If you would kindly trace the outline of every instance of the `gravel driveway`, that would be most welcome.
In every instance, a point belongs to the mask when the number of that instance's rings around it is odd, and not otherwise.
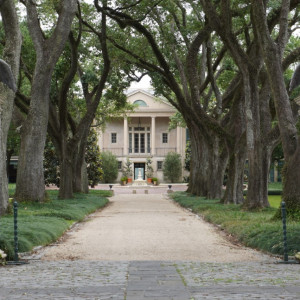
[[[176,205],[164,194],[118,194],[110,199],[110,205],[104,209],[91,215],[86,222],[81,223],[66,234],[62,241],[44,249],[43,260],[60,260],[64,259],[129,261],[142,260],[172,260],[181,261],[185,260],[203,262],[218,262],[261,261],[268,258],[259,252],[232,244],[211,225],[205,222],[200,218]]]

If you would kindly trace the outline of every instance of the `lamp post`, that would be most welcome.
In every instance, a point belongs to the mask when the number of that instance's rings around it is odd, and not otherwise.
[[[7,264],[10,265],[16,265],[27,264],[28,262],[19,260],[18,249],[19,244],[18,241],[18,204],[16,200],[14,200],[13,204],[14,222],[14,261],[8,261]]]
[[[281,206],[282,211],[282,215],[283,229],[283,235],[284,257],[284,262],[288,262],[288,255],[287,244],[287,240],[286,223],[286,208],[285,203],[283,200]]]
[[[283,261],[278,262],[280,263],[287,264],[294,264],[299,263],[295,260],[289,260],[288,255],[287,237],[286,220],[286,205],[285,201],[282,201],[281,206],[282,217],[283,231],[283,255],[284,253],[283,257]]]
[[[109,186],[110,190],[112,190],[113,185],[111,183]]]

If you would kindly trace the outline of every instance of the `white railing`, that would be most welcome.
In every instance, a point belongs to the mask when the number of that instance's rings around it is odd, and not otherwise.
[[[141,149],[139,149],[139,152],[136,152],[137,150],[138,149],[130,148],[128,150],[128,156],[133,157],[135,157],[140,156],[138,157],[144,156],[146,157],[152,155],[151,150],[150,148],[144,148],[141,153]],[[153,156],[165,156],[170,152],[176,152],[176,148],[155,148],[155,155]],[[122,148],[103,148],[103,151],[109,151],[113,153],[114,155],[119,156],[124,156],[124,149]]]

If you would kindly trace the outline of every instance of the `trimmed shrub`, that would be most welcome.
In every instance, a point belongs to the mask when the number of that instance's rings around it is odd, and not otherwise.
[[[169,152],[166,157],[164,163],[163,171],[164,177],[170,181],[171,183],[178,182],[181,176],[182,172],[182,167],[181,158],[180,154],[173,152]]]
[[[117,179],[118,175],[118,162],[116,156],[109,151],[105,151],[101,153],[102,160],[103,180],[104,183],[111,183],[115,181]]]

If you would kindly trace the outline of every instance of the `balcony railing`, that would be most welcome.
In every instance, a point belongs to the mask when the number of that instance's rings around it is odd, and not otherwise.
[[[139,156],[147,156],[152,155],[151,150],[150,148],[140,149],[129,148],[128,151],[128,156],[136,157]],[[166,156],[168,152],[176,152],[176,148],[155,148],[155,156]],[[121,157],[119,156],[124,156],[124,148],[103,148],[103,151],[108,151],[112,152],[115,155]]]
[[[146,147],[143,147],[139,148],[129,148],[128,151],[129,155],[138,155],[151,154],[151,149],[150,147],[144,148]]]
[[[176,148],[156,148],[155,154],[157,155],[155,156],[165,156],[168,154],[166,153],[172,152],[176,152]]]
[[[121,148],[103,148],[103,151],[108,151],[117,156],[123,156],[123,150],[125,149]]]

